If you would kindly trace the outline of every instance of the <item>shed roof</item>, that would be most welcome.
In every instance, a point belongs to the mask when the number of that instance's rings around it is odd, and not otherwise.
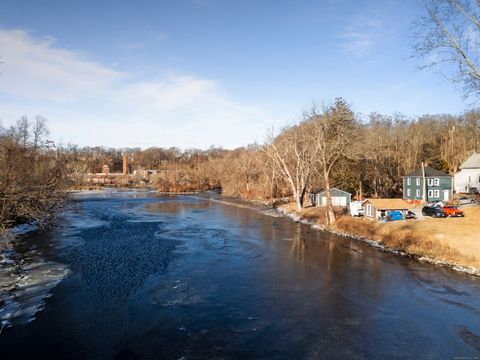
[[[392,199],[369,199],[365,202],[368,202],[372,204],[377,210],[407,210],[413,207],[413,205],[406,202],[402,199],[396,198]]]
[[[473,153],[460,167],[460,169],[467,169],[476,168],[480,168],[480,153]]]
[[[449,175],[439,170],[433,168],[429,166],[425,167],[425,176],[428,177],[451,177],[451,175]],[[422,175],[422,170],[423,169],[419,168],[414,171],[408,174],[403,176],[404,177],[421,177]]]
[[[333,188],[330,190],[332,195],[336,195],[337,196],[341,195],[346,196],[351,196],[351,194],[345,191],[341,190],[337,188]],[[321,195],[326,193],[326,190],[322,190],[317,193]]]

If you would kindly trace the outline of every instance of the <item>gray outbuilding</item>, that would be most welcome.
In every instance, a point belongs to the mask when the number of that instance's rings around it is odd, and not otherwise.
[[[350,206],[352,194],[342,190],[335,188],[330,189],[332,201],[332,205],[338,207],[348,207]],[[311,194],[311,201],[314,206],[326,206],[327,202],[327,194],[325,190],[315,193]]]

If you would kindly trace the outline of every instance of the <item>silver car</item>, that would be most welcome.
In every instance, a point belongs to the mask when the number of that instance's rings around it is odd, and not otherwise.
[[[475,200],[472,198],[468,198],[470,197],[461,196],[463,197],[460,197],[457,201],[460,205],[471,204],[475,203]]]

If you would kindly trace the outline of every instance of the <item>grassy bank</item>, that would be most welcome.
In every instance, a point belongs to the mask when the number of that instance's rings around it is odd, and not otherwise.
[[[479,236],[480,224],[480,206],[470,206],[463,209],[465,213],[465,218],[459,218],[411,220],[397,221],[386,223],[382,223],[362,218],[354,218],[348,215],[338,214],[337,221],[332,230],[352,236],[376,241],[387,249],[399,251],[413,256],[449,266],[467,268],[474,272],[480,271],[480,240]],[[299,212],[295,210],[293,203],[282,206],[284,210],[295,213],[302,218],[323,226],[325,217],[323,209],[314,207],[306,208]]]

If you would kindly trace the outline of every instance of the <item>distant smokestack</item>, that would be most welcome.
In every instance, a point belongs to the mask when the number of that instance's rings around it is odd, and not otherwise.
[[[123,175],[126,175],[127,173],[127,156],[125,153],[123,156]]]

